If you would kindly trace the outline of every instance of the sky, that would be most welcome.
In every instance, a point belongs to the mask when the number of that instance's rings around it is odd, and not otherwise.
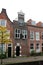
[[[4,8],[7,10],[7,14],[11,21],[15,20],[18,16],[18,12],[22,10],[25,14],[25,22],[30,19],[31,19],[37,22],[40,21],[42,21],[43,23],[43,0],[0,0],[0,13],[3,7]]]

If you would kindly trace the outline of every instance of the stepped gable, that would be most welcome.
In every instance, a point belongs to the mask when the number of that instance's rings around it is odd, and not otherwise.
[[[0,14],[0,19],[6,19],[10,21],[11,21],[8,16],[6,10],[7,9],[2,8],[2,10]]]

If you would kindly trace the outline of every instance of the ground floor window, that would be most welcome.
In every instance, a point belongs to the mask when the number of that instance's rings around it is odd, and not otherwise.
[[[36,44],[36,49],[39,49],[39,43]]]
[[[32,42],[30,45],[30,49],[34,49],[34,46]]]
[[[40,51],[40,43],[36,43],[36,52],[39,53]]]
[[[43,51],[43,42],[42,44],[42,53]]]
[[[0,54],[3,53],[4,55],[5,51],[5,44],[0,44]]]

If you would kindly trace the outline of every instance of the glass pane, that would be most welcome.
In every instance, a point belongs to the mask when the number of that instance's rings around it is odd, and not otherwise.
[[[18,33],[20,33],[20,30],[18,30]]]
[[[1,23],[2,26],[5,26],[5,20],[2,20]]]

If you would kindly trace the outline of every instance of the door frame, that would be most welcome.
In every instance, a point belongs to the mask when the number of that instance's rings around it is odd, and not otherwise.
[[[8,48],[11,47],[11,57],[12,55],[12,44],[8,44]]]
[[[16,56],[16,49],[18,45],[20,48],[20,55],[18,56],[22,56],[21,53],[21,47],[20,43],[17,43],[15,46],[15,52],[14,50],[15,54],[15,58]]]

